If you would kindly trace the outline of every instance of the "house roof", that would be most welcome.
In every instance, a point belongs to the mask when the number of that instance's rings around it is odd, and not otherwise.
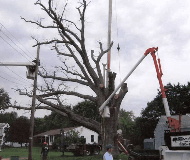
[[[0,123],[0,128],[2,128],[9,123]]]
[[[54,129],[56,130],[52,130],[41,133],[34,136],[35,137],[39,137],[47,135],[59,135],[61,130],[62,129]],[[63,128],[64,132],[66,132],[73,129],[77,128],[79,127],[70,127],[68,128]]]

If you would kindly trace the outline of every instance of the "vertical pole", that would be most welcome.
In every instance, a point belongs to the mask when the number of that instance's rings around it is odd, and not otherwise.
[[[105,75],[105,73],[106,67],[105,69],[106,65],[107,64],[103,64],[103,84],[105,88],[106,81],[105,83],[105,77],[106,79]]]
[[[34,84],[33,91],[32,106],[31,111],[30,126],[30,130],[29,145],[29,151],[28,160],[32,160],[32,152],[33,140],[33,136],[34,120],[34,115],[35,107],[36,95],[37,79],[38,68],[39,60],[39,53],[40,47],[38,44],[37,52],[36,67],[35,73]]]
[[[108,48],[110,46],[111,42],[111,28],[112,14],[112,0],[109,0],[109,8],[108,23]],[[107,80],[106,87],[108,87],[109,81],[109,76],[111,61],[110,62],[111,58],[111,48],[107,54]]]

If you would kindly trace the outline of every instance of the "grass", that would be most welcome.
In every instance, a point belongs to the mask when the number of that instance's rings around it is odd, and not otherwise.
[[[62,155],[62,152],[51,150],[50,149],[47,160],[102,160],[102,154],[95,156],[75,156],[70,152],[65,152],[65,156],[64,157],[60,156]],[[0,152],[0,156],[4,158],[11,158],[11,156],[28,157],[28,149],[24,148],[8,148],[2,149],[2,152]],[[33,160],[42,160],[42,158],[40,156],[41,148],[39,147],[33,147],[32,152],[32,154]],[[120,156],[114,157],[114,160],[119,160],[119,159],[123,160],[127,160],[128,158],[129,157],[123,154],[118,155]]]

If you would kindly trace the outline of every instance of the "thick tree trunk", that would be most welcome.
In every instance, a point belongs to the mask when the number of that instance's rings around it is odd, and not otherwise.
[[[112,154],[114,156],[119,155],[119,152],[117,140],[118,119],[118,116],[120,108],[121,103],[125,95],[128,91],[127,86],[128,85],[124,83],[121,87],[119,94],[112,98],[112,99],[108,105],[110,109],[110,117],[102,118],[101,132],[102,144],[102,149],[104,154],[106,151],[106,146],[107,144],[111,144],[114,146]],[[109,83],[108,92],[109,92],[108,96],[114,91],[115,87],[115,80],[116,74],[110,72],[109,77],[110,82]]]
[[[107,152],[106,151],[106,145],[108,144],[112,144],[114,146],[113,150],[112,155],[117,155],[119,154],[118,145],[116,139],[117,141],[117,133],[118,117],[118,112],[116,108],[117,107],[113,107],[111,108],[110,109],[110,118],[102,118],[102,135],[103,143],[102,145],[103,149],[103,153]]]

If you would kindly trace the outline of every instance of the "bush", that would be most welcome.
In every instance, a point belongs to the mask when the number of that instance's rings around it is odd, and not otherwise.
[[[52,149],[58,149],[58,144],[55,142],[53,142],[52,147]]]

